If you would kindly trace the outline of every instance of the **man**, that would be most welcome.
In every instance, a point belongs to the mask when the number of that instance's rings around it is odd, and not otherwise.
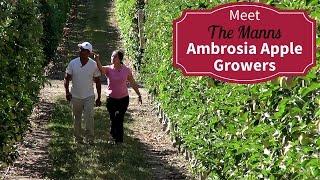
[[[92,52],[92,45],[88,42],[84,42],[81,44],[77,44],[80,49],[79,56],[71,61],[66,69],[66,73],[64,83],[66,94],[66,99],[72,103],[73,116],[74,122],[74,134],[76,142],[82,143],[83,141],[81,130],[82,113],[84,118],[85,124],[86,133],[85,133],[88,143],[93,143],[94,137],[94,118],[93,120],[94,110],[93,112],[95,97],[94,93],[93,80],[96,84],[96,87],[98,96],[96,102],[96,106],[101,106],[101,90],[100,73],[98,68],[96,62],[89,57]],[[72,81],[71,93],[69,91],[69,82]]]

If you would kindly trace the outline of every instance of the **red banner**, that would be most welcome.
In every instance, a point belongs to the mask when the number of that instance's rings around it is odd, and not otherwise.
[[[306,75],[309,69],[316,64],[316,22],[307,15],[305,11],[291,10],[281,11],[274,8],[260,3],[232,3],[219,6],[211,10],[190,10],[184,11],[181,17],[173,21],[173,65],[181,69],[184,75],[191,76],[209,76],[222,81],[245,84],[250,84],[268,81],[279,76],[291,76]]]

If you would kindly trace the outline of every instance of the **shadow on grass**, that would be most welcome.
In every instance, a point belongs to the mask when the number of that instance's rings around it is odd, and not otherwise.
[[[124,137],[125,144],[119,145],[111,145],[107,143],[109,128],[109,122],[108,113],[105,107],[95,108],[95,141],[94,145],[84,144],[78,144],[73,142],[73,125],[70,105],[64,100],[58,100],[54,110],[51,122],[49,124],[49,129],[52,135],[52,139],[49,146],[49,155],[53,164],[52,172],[49,172],[49,178],[56,179],[151,179],[151,170],[146,160],[142,149],[144,146],[141,142],[128,136]],[[126,118],[131,122],[131,117],[127,115]],[[127,132],[130,130],[126,129],[124,130]]]
[[[79,10],[78,17],[74,23],[74,27],[70,35],[67,40],[67,47],[69,52],[67,57],[68,57],[66,64],[72,59],[78,56],[78,49],[77,44],[86,41],[92,43],[94,51],[100,53],[101,60],[103,65],[110,64],[110,59],[112,51],[120,47],[120,34],[117,28],[112,22],[112,17],[114,13],[112,10],[112,0],[94,0],[92,1],[79,1],[78,10]]]
[[[110,59],[112,52],[120,47],[121,45],[120,33],[114,22],[114,14],[112,6],[114,2],[111,0],[94,0],[90,1],[86,0],[87,1],[78,1],[78,11],[77,18],[74,22],[70,34],[66,37],[65,42],[66,48],[67,50],[65,59],[62,60],[64,68],[66,67],[71,60],[79,56],[79,49],[77,45],[82,42],[86,41],[90,42],[93,46],[94,51],[100,54],[100,59],[103,65],[107,65],[110,64]],[[106,84],[106,80],[105,76],[101,76],[101,79],[104,84]],[[61,59],[57,60],[61,61]]]

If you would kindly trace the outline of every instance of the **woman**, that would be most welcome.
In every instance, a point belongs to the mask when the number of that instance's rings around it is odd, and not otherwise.
[[[127,81],[129,81],[132,87],[138,95],[138,99],[139,103],[142,103],[141,95],[139,91],[138,87],[133,77],[131,70],[123,64],[124,53],[119,50],[115,50],[117,51],[113,51],[111,58],[111,65],[107,66],[102,66],[101,61],[100,63],[99,55],[94,53],[94,57],[97,63],[97,65],[101,73],[107,76],[108,80],[107,106],[110,117],[111,123],[111,129],[110,133],[113,142],[118,143],[123,143],[123,126],[124,116],[126,111],[129,104],[129,97],[127,85]]]

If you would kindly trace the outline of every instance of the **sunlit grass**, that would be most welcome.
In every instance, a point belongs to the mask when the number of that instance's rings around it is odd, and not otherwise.
[[[124,139],[125,143],[121,145],[111,145],[107,143],[109,128],[109,124],[108,113],[105,107],[100,107],[95,109],[95,141],[94,145],[84,144],[78,144],[73,141],[73,126],[71,112],[71,106],[64,99],[59,99],[55,107],[50,124],[48,126],[52,135],[52,139],[49,146],[49,152],[51,160],[53,164],[53,172],[49,172],[49,177],[55,179],[136,179],[150,179],[151,175],[151,170],[147,163],[142,150],[143,144],[127,135]],[[125,132],[129,131],[127,128]]]
[[[103,102],[103,106],[95,109],[95,141],[93,145],[75,143],[73,139],[73,126],[71,105],[65,100],[63,96],[57,98],[51,120],[48,126],[52,136],[49,146],[49,154],[53,167],[53,171],[48,173],[50,179],[151,179],[151,169],[146,162],[143,150],[144,145],[126,134],[124,138],[124,144],[120,145],[111,145],[107,143],[110,127],[108,113],[105,106],[105,102]],[[107,23],[112,15],[109,11],[112,1],[99,0],[95,0],[91,2],[87,1],[85,6],[79,5],[79,19],[74,22],[74,26],[70,35],[68,43],[76,45],[67,51],[68,57],[70,59],[77,55],[76,44],[85,41],[91,42],[94,50],[99,52],[103,64],[108,64],[112,51],[118,47],[119,39],[119,35],[116,28]],[[129,114],[126,115],[127,122],[133,121]],[[131,133],[127,125],[125,125],[125,133]]]

